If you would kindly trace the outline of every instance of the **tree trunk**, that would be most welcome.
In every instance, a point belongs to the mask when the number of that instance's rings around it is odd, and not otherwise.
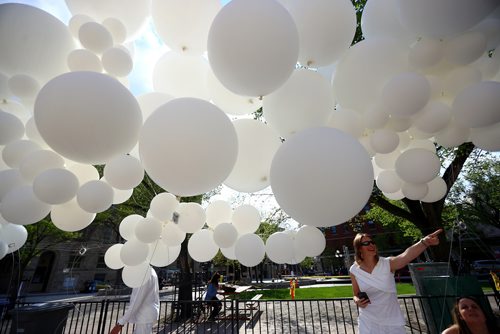
[[[179,255],[178,262],[180,269],[178,285],[178,300],[181,301],[180,305],[180,313],[177,318],[184,319],[189,319],[192,315],[192,304],[183,302],[184,301],[192,301],[193,299],[192,292],[193,288],[192,281],[192,274],[191,267],[189,264],[188,251],[187,249],[188,239],[186,238],[181,245],[181,250]]]

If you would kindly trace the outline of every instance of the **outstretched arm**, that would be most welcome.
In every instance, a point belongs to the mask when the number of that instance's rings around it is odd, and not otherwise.
[[[391,271],[393,272],[404,267],[414,259],[420,255],[426,248],[430,246],[434,246],[439,244],[439,234],[444,230],[440,229],[422,238],[419,242],[418,242],[406,249],[404,252],[397,256],[390,258],[390,263]]]

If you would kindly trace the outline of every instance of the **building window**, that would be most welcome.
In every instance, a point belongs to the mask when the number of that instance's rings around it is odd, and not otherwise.
[[[70,268],[80,268],[83,261],[83,256],[82,256],[78,254],[74,254],[69,256],[67,267]]]
[[[106,268],[106,265],[104,259],[104,255],[99,255],[97,263],[96,268]]]
[[[331,229],[332,234],[337,234],[337,230],[336,226],[332,226]]]

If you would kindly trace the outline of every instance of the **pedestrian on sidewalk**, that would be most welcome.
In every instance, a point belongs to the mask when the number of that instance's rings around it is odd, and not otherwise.
[[[207,290],[204,301],[209,301],[209,305],[213,308],[212,309],[211,313],[208,319],[210,321],[214,321],[222,308],[222,304],[216,295],[219,293],[219,283],[220,275],[219,273],[215,273],[210,280],[208,284]]]
[[[149,277],[144,284],[139,287],[133,288],[130,299],[130,303],[128,308],[124,314],[110,332],[110,334],[119,334],[126,323],[131,323],[135,325],[133,334],[152,334],[153,323],[157,321],[159,314],[159,290],[158,277],[155,270],[150,267],[151,273]]]
[[[396,286],[394,276],[395,271],[404,267],[428,248],[439,244],[438,235],[443,231],[440,229],[426,236],[418,242],[408,248],[398,256],[390,257],[379,257],[377,247],[371,236],[365,233],[358,233],[355,237],[353,243],[355,254],[355,262],[350,268],[354,301],[359,308],[358,328],[360,334],[405,334],[405,321],[397,299]]]

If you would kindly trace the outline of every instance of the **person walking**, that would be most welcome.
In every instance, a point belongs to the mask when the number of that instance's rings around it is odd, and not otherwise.
[[[207,291],[204,300],[209,302],[209,305],[213,307],[210,315],[207,321],[214,321],[222,308],[222,304],[217,297],[217,295],[219,292],[219,284],[220,274],[215,273],[210,280],[207,287]]]
[[[423,252],[427,247],[438,245],[439,241],[438,235],[443,231],[440,229],[426,236],[397,256],[391,257],[380,257],[375,243],[370,235],[365,233],[358,233],[353,240],[353,244],[355,252],[355,262],[350,268],[350,274],[355,304],[359,307],[358,325],[360,334],[405,334],[405,321],[397,299],[396,286],[394,276],[395,271],[404,267]]]
[[[126,323],[132,323],[136,325],[132,334],[151,334],[154,322],[157,321],[159,314],[159,290],[158,277],[155,270],[150,267],[151,275],[144,284],[139,287],[133,288],[128,309],[127,310],[110,332],[110,334],[119,334]]]

